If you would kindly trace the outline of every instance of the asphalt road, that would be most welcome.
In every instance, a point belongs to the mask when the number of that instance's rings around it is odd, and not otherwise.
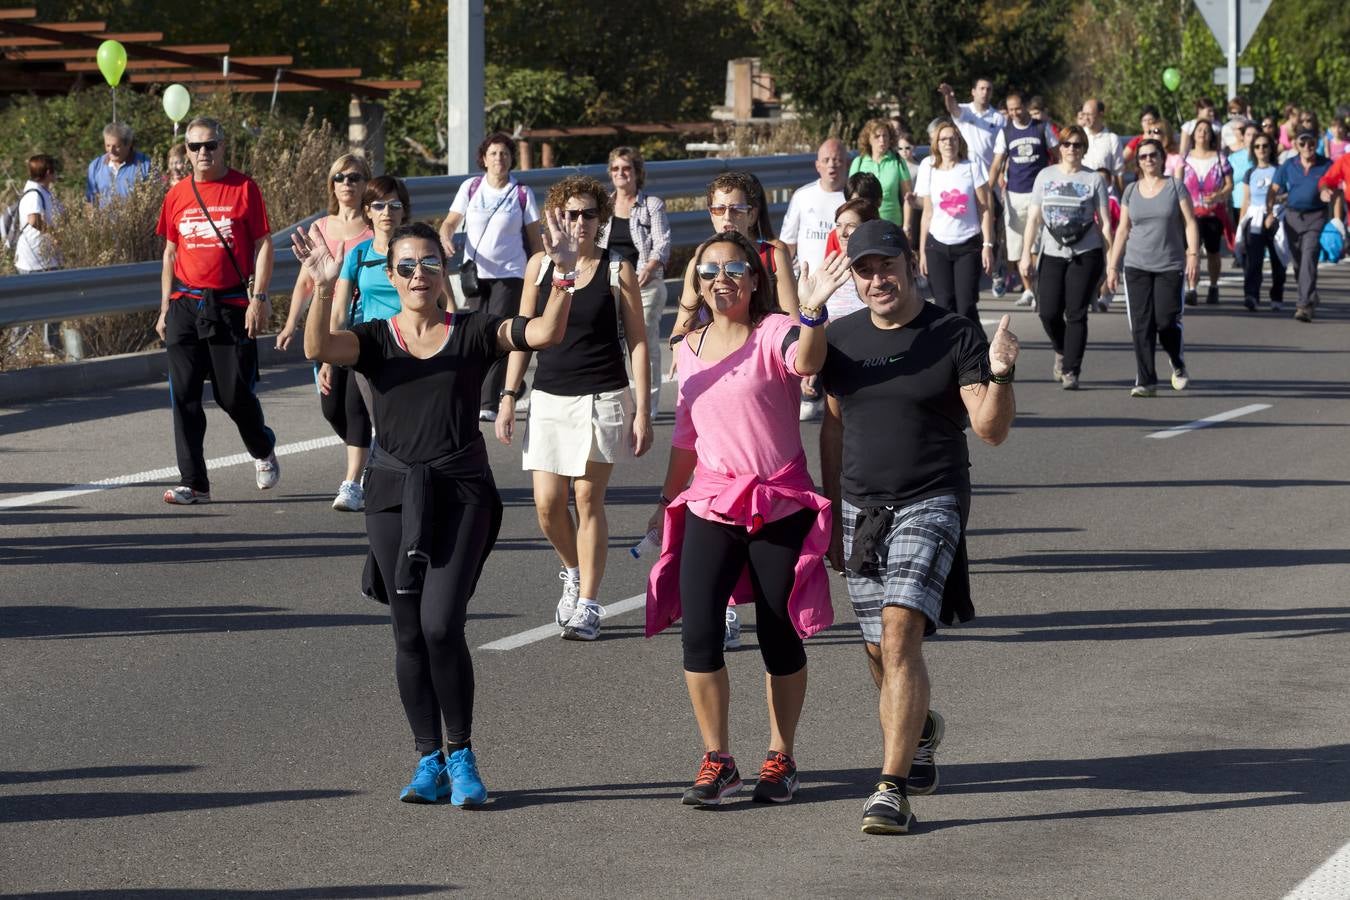
[[[880,761],[875,698],[843,587],[835,589],[836,626],[808,643],[811,684],[796,751],[804,785],[795,803],[766,809],[741,798],[717,811],[688,810],[676,800],[696,772],[700,745],[680,673],[678,634],[643,639],[640,609],[612,615],[595,645],[544,639],[505,650],[477,650],[476,750],[493,802],[478,812],[397,803],[415,759],[392,679],[392,643],[385,611],[356,594],[364,543],[361,518],[328,508],[341,475],[341,449],[328,445],[284,456],[280,488],[260,495],[245,464],[215,471],[211,506],[169,509],[158,498],[170,475],[131,486],[34,496],[173,465],[167,387],[157,385],[0,411],[0,891],[19,896],[386,897],[437,895],[556,896],[1281,897],[1350,839],[1350,697],[1346,690],[1350,608],[1350,266],[1323,270],[1325,302],[1313,326],[1224,303],[1185,312],[1192,389],[1142,401],[1126,396],[1133,372],[1124,312],[1094,314],[1081,392],[1051,385],[1049,345],[1031,313],[1013,315],[1022,343],[1014,433],[1002,448],[973,445],[975,496],[970,541],[978,619],[943,632],[927,646],[935,703],[947,719],[938,794],[913,800],[919,824],[910,837],[862,836],[860,810]],[[479,647],[547,624],[558,592],[556,559],[538,530],[518,452],[492,443],[493,464],[509,508],[470,615],[470,644]],[[656,451],[619,469],[610,493],[611,555],[602,603],[640,594],[646,570],[623,551],[641,538],[664,466],[672,420],[659,418]],[[743,651],[731,655],[734,749],[744,770],[756,771],[768,733],[751,612]],[[328,437],[306,369],[269,371],[262,401],[283,445]],[[208,458],[242,451],[229,420],[211,409]],[[1255,404],[1262,409],[1162,440],[1153,433]],[[814,468],[816,425],[802,426]],[[990,320],[1012,306],[985,299]]]

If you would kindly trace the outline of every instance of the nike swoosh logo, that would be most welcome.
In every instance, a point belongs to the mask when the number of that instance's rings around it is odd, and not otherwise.
[[[892,363],[898,361],[903,358],[904,354],[894,356],[890,357],[887,360],[888,363]]]

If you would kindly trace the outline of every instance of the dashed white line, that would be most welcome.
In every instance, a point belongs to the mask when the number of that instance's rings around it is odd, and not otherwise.
[[[1160,439],[1167,439],[1199,429],[1271,408],[1271,404],[1251,404],[1245,406],[1160,431],[1148,434],[1147,438]]]
[[[178,470],[175,465],[71,486],[62,489],[38,492],[0,499],[0,510],[23,508],[111,489],[144,484],[177,477]],[[275,451],[277,456],[291,455],[342,444],[342,440],[335,435],[276,446]],[[207,460],[208,471],[252,462],[253,458],[246,452]]]
[[[1341,900],[1350,895],[1350,844],[1345,844],[1317,869],[1285,896],[1284,900]]]
[[[551,638],[557,639],[561,632],[557,624],[551,623],[483,644],[477,649],[502,651],[515,649],[533,643]],[[617,602],[605,605],[602,621],[644,607],[646,602],[646,595],[643,593]]]

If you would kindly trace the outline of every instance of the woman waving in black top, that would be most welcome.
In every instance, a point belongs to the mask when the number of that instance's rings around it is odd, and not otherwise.
[[[507,318],[489,313],[446,313],[439,306],[446,298],[445,257],[436,232],[423,223],[400,227],[390,238],[385,269],[400,298],[401,310],[388,320],[366,321],[348,330],[330,330],[330,308],[340,267],[317,231],[295,232],[293,250],[315,284],[314,307],[305,327],[304,346],[308,359],[352,368],[370,381],[378,442],[370,457],[365,514],[371,552],[367,565],[367,592],[390,604],[396,643],[395,668],[399,692],[421,757],[413,778],[399,799],[425,804],[449,798],[457,806],[482,804],[487,797],[470,743],[474,686],[472,665],[464,632],[467,606],[501,521],[501,506],[477,420],[481,385],[493,363],[512,350],[545,348],[562,340],[572,296],[555,282],[539,318]],[[558,271],[572,271],[577,261],[577,243],[551,212],[543,241]]]

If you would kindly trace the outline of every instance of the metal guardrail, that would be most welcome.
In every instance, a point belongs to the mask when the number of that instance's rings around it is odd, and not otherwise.
[[[91,316],[151,310],[159,305],[161,266],[160,261],[97,268],[64,270],[0,278],[0,327],[32,322],[76,319]],[[703,196],[707,183],[723,171],[752,171],[769,191],[798,187],[813,179],[814,154],[648,162],[645,190],[663,198]],[[473,175],[408,178],[406,183],[416,218],[427,219],[444,215],[460,183]],[[290,232],[317,219],[316,215],[274,233],[275,263],[269,291],[284,294],[293,287],[300,268],[290,250]],[[568,174],[587,174],[609,185],[606,165],[538,169],[512,173],[518,181],[534,190],[540,199],[549,186]],[[704,211],[671,213],[672,240],[675,246],[689,246],[708,236],[708,217]],[[770,207],[777,221],[781,221],[785,203]]]

